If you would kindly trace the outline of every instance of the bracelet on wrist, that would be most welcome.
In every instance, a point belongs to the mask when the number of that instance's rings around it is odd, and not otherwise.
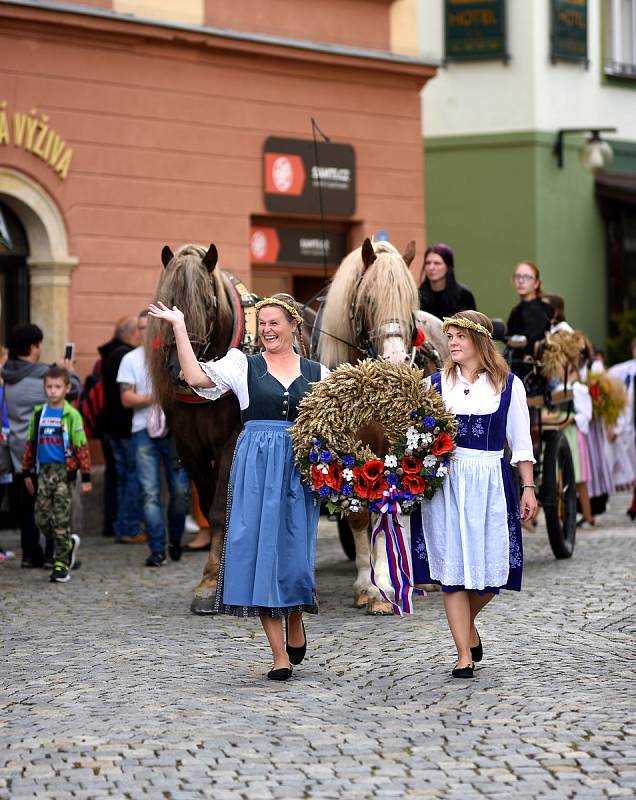
[[[536,484],[525,484],[521,486],[522,490],[522,491],[528,488],[535,490],[538,488]]]

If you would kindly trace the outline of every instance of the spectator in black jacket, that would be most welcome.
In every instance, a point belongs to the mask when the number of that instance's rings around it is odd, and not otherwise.
[[[467,310],[477,310],[475,300],[471,291],[456,281],[454,270],[454,255],[452,250],[448,245],[440,243],[429,246],[425,251],[423,267],[425,278],[419,289],[420,305],[421,310],[428,312],[440,318],[451,316],[460,311]]]
[[[103,380],[104,399],[103,422],[105,459],[107,450],[112,458],[116,479],[116,512],[112,521],[114,540],[119,543],[133,543],[146,541],[146,535],[139,532],[142,523],[140,486],[135,464],[135,457],[131,436],[132,410],[124,407],[121,402],[120,388],[116,380],[121,360],[128,353],[141,344],[141,333],[137,316],[129,316],[118,321],[113,339],[99,349],[103,359]]]
[[[507,335],[524,335],[527,339],[527,347],[516,351],[516,359],[527,354],[532,356],[535,343],[543,339],[551,326],[554,310],[550,304],[543,299],[543,288],[539,268],[532,261],[522,261],[517,266],[513,274],[513,285],[520,299],[520,303],[511,310],[507,324]]]

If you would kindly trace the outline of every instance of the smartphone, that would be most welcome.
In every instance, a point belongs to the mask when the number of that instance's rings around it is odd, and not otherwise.
[[[72,342],[68,342],[65,344],[64,355],[64,360],[73,361],[74,359],[75,344]]]

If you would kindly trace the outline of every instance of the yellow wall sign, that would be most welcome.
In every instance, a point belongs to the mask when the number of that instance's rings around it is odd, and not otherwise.
[[[48,125],[49,119],[46,114],[38,114],[36,109],[32,109],[27,113],[16,111],[11,114],[7,108],[7,101],[0,101],[0,145],[19,147],[32,153],[49,165],[62,181],[67,177],[73,156],[73,151],[59,135]]]

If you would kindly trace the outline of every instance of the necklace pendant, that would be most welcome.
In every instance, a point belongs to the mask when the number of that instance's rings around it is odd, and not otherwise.
[[[463,390],[465,395],[468,395],[470,391],[470,389],[468,388],[466,388]]]

